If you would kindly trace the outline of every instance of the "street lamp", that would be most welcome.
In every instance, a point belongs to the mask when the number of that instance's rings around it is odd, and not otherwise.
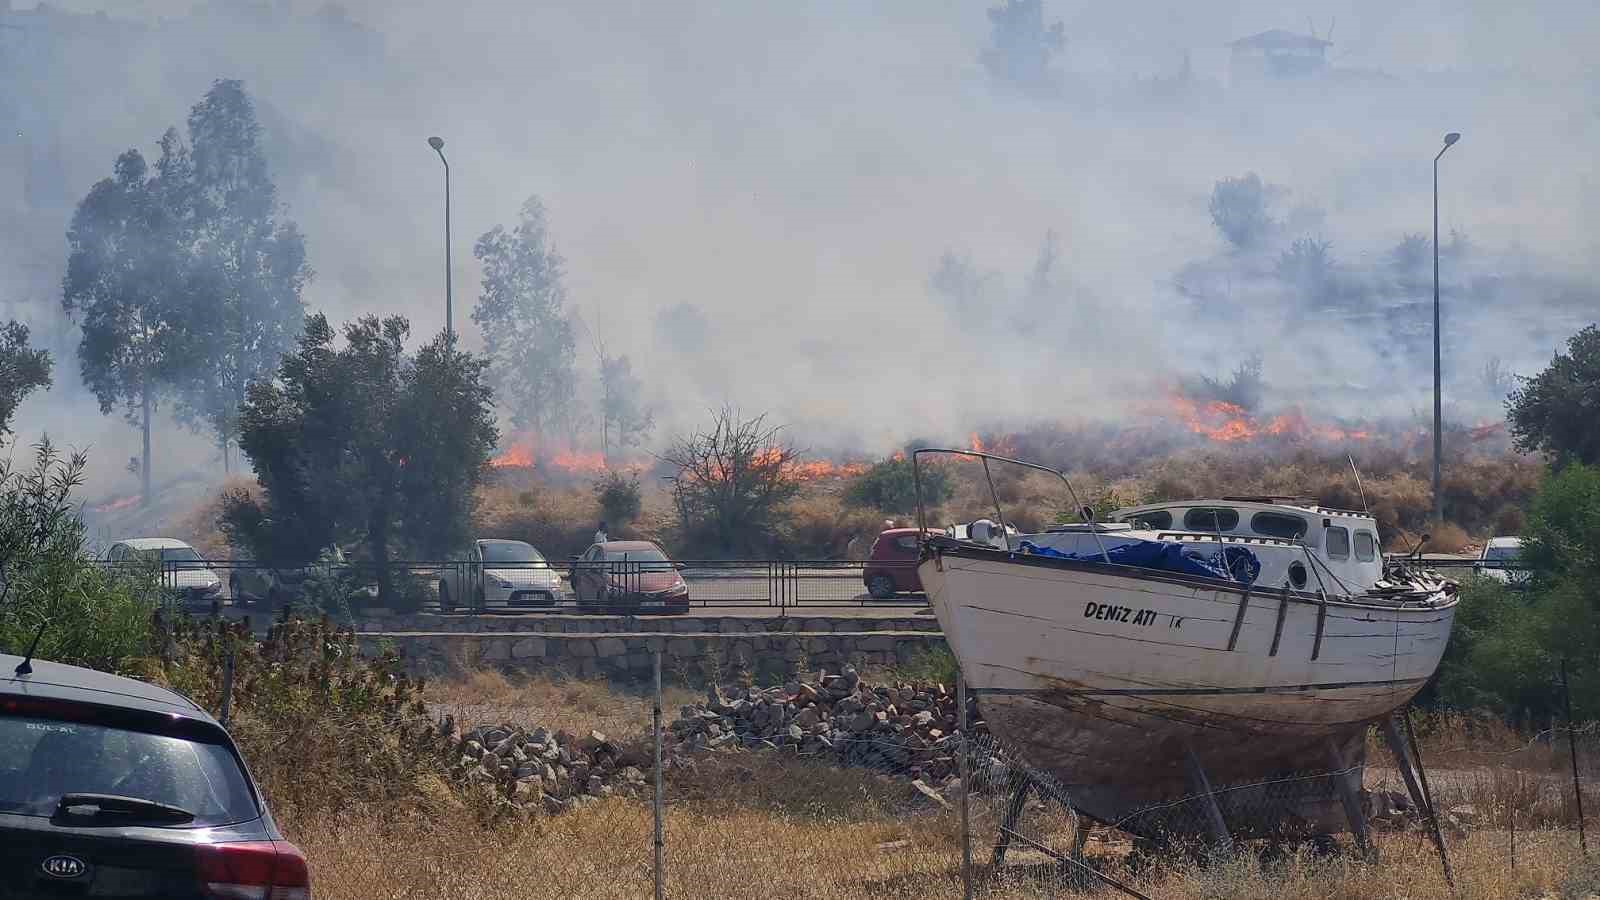
[[[443,153],[444,140],[437,136],[428,137],[428,143],[436,152],[444,165],[445,183],[445,257],[446,303],[446,339],[453,345],[453,303],[451,277],[450,198],[449,164]]]
[[[1441,341],[1439,269],[1438,201],[1438,161],[1448,149],[1460,139],[1460,133],[1452,132],[1445,135],[1443,146],[1435,157],[1433,163],[1433,345],[1434,352],[1433,379],[1434,416],[1433,421],[1433,462],[1432,483],[1433,519],[1435,523],[1442,523],[1441,461],[1442,457]]]

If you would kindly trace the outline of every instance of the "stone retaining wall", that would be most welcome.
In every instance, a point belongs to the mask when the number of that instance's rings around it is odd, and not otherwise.
[[[386,633],[479,633],[483,632],[594,633],[710,633],[811,632],[815,633],[881,631],[939,632],[939,621],[932,615],[913,615],[910,610],[889,615],[834,616],[778,615],[775,608],[772,615],[726,616],[699,616],[692,613],[680,616],[585,615],[566,614],[482,615],[465,614],[457,615],[417,614],[376,617],[358,615],[354,624],[359,632]]]
[[[360,632],[361,647],[369,652],[387,644],[400,653],[413,673],[438,675],[452,670],[486,666],[519,671],[559,670],[575,676],[641,679],[650,676],[653,650],[663,649],[663,668],[679,676],[725,678],[742,671],[768,681],[820,670],[839,671],[846,665],[880,668],[908,661],[921,653],[946,646],[941,632],[922,630],[870,631],[761,631],[752,632],[705,632],[664,634],[660,632],[547,633],[513,632]],[[723,619],[760,625],[768,620]]]

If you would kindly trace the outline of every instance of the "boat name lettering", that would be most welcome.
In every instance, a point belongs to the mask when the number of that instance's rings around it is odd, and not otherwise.
[[[1086,618],[1148,626],[1156,622],[1157,612],[1151,609],[1140,609],[1090,601],[1086,604],[1083,615]]]

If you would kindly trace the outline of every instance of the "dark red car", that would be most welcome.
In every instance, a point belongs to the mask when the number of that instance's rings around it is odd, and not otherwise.
[[[922,592],[923,588],[916,570],[919,554],[919,530],[915,528],[896,528],[882,531],[874,543],[863,571],[864,584],[870,596],[876,599],[888,599],[901,592]]]
[[[592,545],[586,553],[573,560],[570,579],[579,612],[601,611],[635,613],[654,612],[676,614],[686,613],[690,606],[688,586],[679,573],[677,564],[670,560],[659,546],[650,541],[612,541]]]

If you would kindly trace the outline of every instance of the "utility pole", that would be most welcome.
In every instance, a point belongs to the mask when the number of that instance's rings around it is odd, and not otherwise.
[[[1433,460],[1432,483],[1432,519],[1437,524],[1443,522],[1443,511],[1441,481],[1442,445],[1441,342],[1440,290],[1439,281],[1438,174],[1439,158],[1462,137],[1459,133],[1452,132],[1445,135],[1444,144],[1433,160],[1433,386]]]
[[[453,347],[453,308],[451,264],[450,201],[450,174],[448,162],[443,152],[444,140],[438,136],[428,137],[428,144],[435,150],[444,166],[445,184],[445,211],[444,215],[445,237],[446,324],[447,339]]]

